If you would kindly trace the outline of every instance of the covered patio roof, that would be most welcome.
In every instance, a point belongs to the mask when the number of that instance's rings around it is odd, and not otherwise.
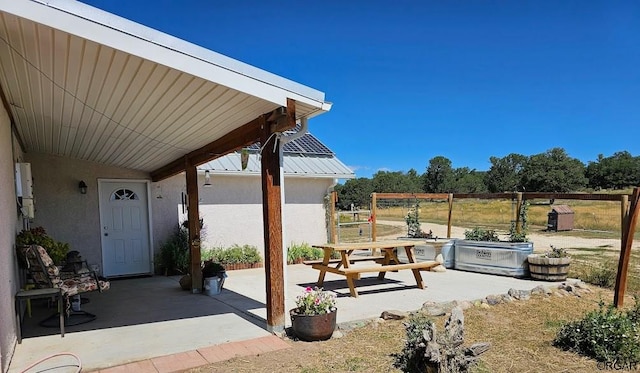
[[[14,0],[0,2],[0,81],[3,103],[12,117],[13,125],[25,151],[40,152],[97,162],[107,165],[152,172],[216,141],[235,130],[242,132],[245,124],[256,127],[255,118],[287,105],[287,99],[294,100],[296,119],[311,117],[331,109],[321,92],[125,19],[72,0]],[[209,148],[206,159],[222,155]],[[232,150],[222,147],[220,153]]]
[[[279,157],[280,141],[277,135],[331,108],[321,92],[125,19],[72,0],[14,0],[0,2],[0,98],[10,117],[12,128],[23,150],[86,160],[106,165],[148,172],[155,182],[185,171],[188,206],[192,285],[192,292],[201,292],[200,242],[197,175],[196,166],[258,141],[271,146],[272,152],[263,152],[262,162],[263,218],[266,245],[269,249],[265,259],[268,325],[275,330],[284,326],[284,304],[281,203]]]

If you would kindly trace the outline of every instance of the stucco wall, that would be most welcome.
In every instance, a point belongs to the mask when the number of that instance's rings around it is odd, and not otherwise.
[[[16,323],[13,305],[14,295],[18,288],[17,262],[14,249],[15,237],[18,230],[18,217],[16,204],[15,183],[15,171],[14,165],[16,161],[20,160],[21,154],[16,142],[12,140],[10,121],[4,108],[0,104],[0,300],[0,371],[4,372],[8,370],[8,366],[16,344]]]
[[[143,172],[105,166],[100,164],[40,153],[26,153],[25,161],[30,162],[34,181],[35,215],[32,226],[42,226],[56,240],[69,243],[72,250],[78,250],[90,264],[102,264],[98,186],[98,179],[149,179],[149,175]],[[203,188],[204,176],[199,174],[200,202],[200,213],[205,221],[206,236],[204,242],[204,248],[248,244],[256,246],[263,252],[263,236],[261,180],[259,176],[229,176],[213,175],[211,188]],[[327,189],[333,183],[332,179],[285,178],[285,244],[306,242],[311,243],[327,241],[323,199]],[[155,254],[177,226],[181,211],[181,193],[186,191],[184,173],[151,185],[150,197],[151,205],[152,243]],[[87,194],[80,194],[78,187],[79,180],[84,180],[88,187]]]
[[[200,207],[200,216],[204,219],[205,237],[203,241],[204,248],[219,247],[226,247],[236,244],[242,245],[247,244],[257,246],[262,253],[264,249],[263,234],[261,176],[244,176],[212,175],[211,179],[212,187],[203,189],[204,179],[200,174],[199,179]],[[285,177],[284,239],[287,246],[293,243],[324,243],[327,239],[325,223],[324,196],[334,180],[323,178],[305,178]],[[171,201],[175,207],[166,206],[164,211],[179,210],[180,193],[185,187],[183,174],[172,178],[162,188],[163,200]]]
[[[45,228],[48,234],[56,240],[69,243],[72,250],[78,250],[84,258],[91,264],[102,264],[101,247],[101,239],[98,186],[98,178],[119,179],[149,179],[148,173],[113,167],[108,167],[97,163],[39,153],[25,153],[25,161],[31,163],[32,173],[34,182],[33,189],[35,201],[35,217],[31,226],[41,226]],[[88,186],[87,194],[80,194],[78,184],[82,179]]]

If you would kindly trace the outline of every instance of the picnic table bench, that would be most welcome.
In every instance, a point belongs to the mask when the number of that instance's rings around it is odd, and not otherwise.
[[[415,279],[418,288],[423,289],[424,285],[420,271],[437,266],[439,263],[434,261],[416,262],[413,252],[416,241],[382,241],[378,242],[352,243],[312,245],[325,251],[323,261],[306,261],[305,264],[310,264],[312,268],[320,271],[317,284],[320,288],[322,286],[327,272],[345,276],[352,297],[359,297],[355,285],[355,280],[360,279],[360,273],[378,272],[378,279],[383,280],[387,271],[411,270]],[[385,254],[381,256],[375,255],[369,256],[353,255],[354,252],[363,250],[378,250]],[[404,247],[408,261],[408,263],[401,263],[394,250],[399,247]],[[350,265],[362,261],[374,261],[379,265],[366,266],[358,265],[352,266]],[[339,259],[330,258],[335,251],[341,254]]]

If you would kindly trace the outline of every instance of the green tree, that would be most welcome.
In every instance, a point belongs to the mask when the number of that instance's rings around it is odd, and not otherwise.
[[[590,161],[586,169],[586,175],[589,180],[589,186],[598,189],[602,188],[613,189],[622,189],[626,187],[640,185],[640,157],[634,157],[627,151],[615,152],[611,157],[605,157],[600,153],[596,162]]]
[[[423,174],[423,190],[428,193],[438,193],[451,192],[454,187],[455,176],[451,165],[451,161],[447,158],[442,156],[436,156],[429,161],[429,165],[426,170],[425,174]]]
[[[522,185],[521,181],[522,171],[526,163],[528,158],[520,154],[513,153],[501,158],[490,156],[491,167],[486,174],[485,183],[490,193],[511,192],[521,190]]]
[[[373,188],[375,192],[393,193],[416,192],[420,192],[420,185],[416,183],[417,174],[414,169],[413,171],[416,175],[411,175],[411,169],[409,175],[399,171],[390,172],[386,171],[379,171],[373,175]]]
[[[578,159],[569,157],[563,148],[554,148],[542,153],[531,156],[522,171],[522,183],[526,191],[531,192],[568,192],[577,191],[584,188],[588,182],[585,176],[585,165]]]
[[[422,184],[422,180],[421,177],[415,169],[412,168],[407,172],[406,177],[408,178],[407,182],[408,184],[408,188],[405,192],[418,193],[423,192]]]
[[[485,172],[477,171],[474,169],[472,170],[467,167],[463,167],[454,169],[454,186],[452,191],[456,193],[483,193],[487,192],[487,188],[484,182],[485,180]]]
[[[371,200],[370,196],[374,189],[372,179],[367,178],[348,179],[344,184],[339,184],[335,187],[338,197],[338,208],[344,210],[349,210],[352,203],[357,207],[368,208]]]

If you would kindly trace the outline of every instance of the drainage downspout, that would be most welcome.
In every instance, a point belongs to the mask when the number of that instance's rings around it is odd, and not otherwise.
[[[301,137],[308,132],[308,119],[304,117],[300,119],[301,128],[295,133],[288,136],[280,136],[281,143],[279,155],[280,177],[282,209],[281,212],[281,217],[282,223],[286,222],[285,209],[286,209],[285,196],[284,167],[283,169],[283,146],[287,143]],[[284,296],[285,308],[287,308],[288,301],[290,298],[287,289],[288,272],[287,271],[287,244],[288,240],[286,236],[286,229],[282,229],[283,251],[283,268]],[[285,326],[290,324],[290,319],[287,318],[285,312]]]

